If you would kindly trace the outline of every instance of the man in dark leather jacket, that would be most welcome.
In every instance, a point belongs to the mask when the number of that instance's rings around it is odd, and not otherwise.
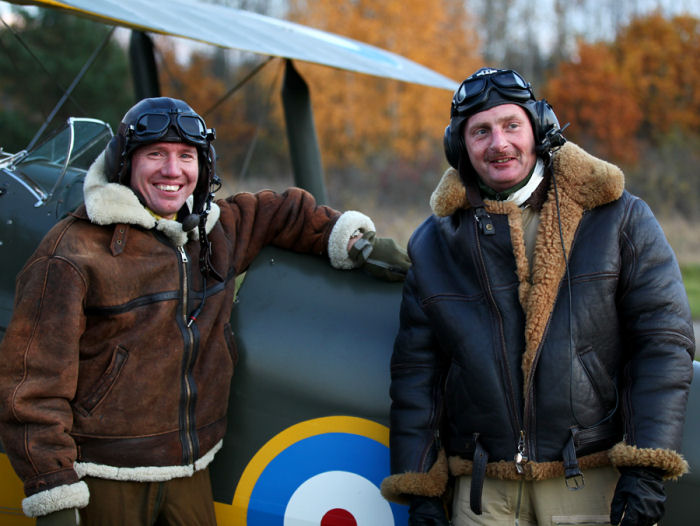
[[[167,524],[210,525],[216,522],[207,468],[223,443],[230,383],[238,355],[229,321],[234,303],[235,279],[267,244],[324,257],[336,268],[353,268],[363,263],[349,253],[356,240],[376,244],[363,249],[367,261],[381,259],[371,220],[360,212],[341,212],[316,204],[311,194],[298,188],[275,192],[242,193],[214,201],[215,175],[214,133],[185,101],[163,97],[141,100],[125,114],[118,131],[85,176],[83,206],[54,226],[18,275],[14,313],[0,348],[0,433],[6,453],[25,487],[24,512],[41,526],[75,524],[77,508],[83,524]]]
[[[516,71],[483,68],[465,80],[453,97],[450,123],[445,132],[445,150],[450,166],[431,198],[432,215],[415,231],[408,246],[412,265],[405,282],[399,331],[392,356],[391,475],[382,483],[382,493],[390,500],[410,504],[410,525],[444,525],[451,513],[453,524],[544,524],[594,524],[653,525],[664,512],[663,479],[680,477],[688,468],[679,450],[692,371],[693,333],[688,302],[675,257],[647,204],[625,191],[622,171],[565,141],[554,112]]]

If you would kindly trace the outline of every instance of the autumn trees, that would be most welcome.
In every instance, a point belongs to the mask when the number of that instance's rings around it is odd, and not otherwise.
[[[275,15],[365,42],[401,54],[458,81],[482,65],[516,68],[534,83],[536,93],[552,102],[561,123],[571,123],[565,135],[594,153],[625,168],[629,188],[650,202],[655,211],[699,216],[700,180],[696,173],[700,152],[700,20],[696,17],[654,13],[632,17],[620,10],[636,2],[554,0],[552,10],[543,12],[520,0],[278,0],[217,0],[238,7],[264,11],[275,4]],[[309,87],[331,203],[342,207],[425,202],[445,165],[441,138],[449,118],[451,92],[296,62]],[[292,182],[280,97],[283,60],[210,47],[197,48],[183,60],[173,39],[155,36],[162,93],[188,100],[217,130],[218,168],[225,181],[224,192],[256,188],[261,183],[247,179],[259,174],[283,187]],[[5,75],[0,131],[3,146],[10,150],[24,146],[60,95],[59,85],[67,86],[80,65],[109,28],[72,16],[41,9],[36,17],[25,13],[17,30],[46,65],[52,82],[38,81],[47,78],[7,29],[0,28],[0,59]],[[104,118],[114,125],[133,99],[125,50],[113,41],[65,107],[72,114]],[[599,9],[591,20],[600,21],[615,8],[615,25],[606,32],[576,25],[588,20],[580,11],[586,7]],[[69,49],[70,53],[54,53],[58,47]]]
[[[449,117],[449,106],[452,95],[449,91],[337,71],[302,63],[298,67],[310,85],[318,134],[330,183],[340,178],[342,182],[338,191],[349,188],[353,192],[378,184],[384,199],[391,198],[400,199],[407,190],[419,193],[424,198],[443,161],[442,136]],[[289,17],[301,23],[366,42],[402,55],[454,79],[460,79],[474,70],[480,64],[478,39],[472,27],[473,21],[461,0],[405,0],[401,2],[379,2],[372,0],[339,1],[335,0],[291,0]],[[416,189],[413,185],[426,178],[426,188]]]
[[[561,63],[552,74],[544,92],[556,110],[561,122],[572,122],[566,136],[595,153],[623,166],[628,176],[628,187],[640,194],[658,211],[698,215],[697,201],[700,196],[700,180],[696,169],[700,157],[700,20],[690,16],[677,16],[669,19],[655,13],[649,16],[635,19],[611,42],[579,43],[577,57],[573,60]]]

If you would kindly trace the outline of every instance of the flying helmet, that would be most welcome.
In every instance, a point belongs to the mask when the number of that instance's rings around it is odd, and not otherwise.
[[[460,159],[473,172],[468,157],[463,134],[465,124],[469,117],[477,113],[502,104],[515,104],[523,108],[531,121],[536,145],[536,154],[547,162],[549,161],[553,150],[563,145],[566,141],[561,132],[558,120],[551,106],[543,99],[537,100],[530,84],[522,76],[512,69],[481,68],[462,82],[454,94],[451,106],[451,118],[444,135],[444,146],[446,157],[450,165],[459,170]]]
[[[138,147],[157,142],[183,142],[196,147],[198,152],[199,172],[198,181],[193,194],[194,202],[192,213],[198,217],[189,221],[197,219],[204,214],[220,182],[215,172],[215,152],[211,142],[216,138],[214,129],[207,128],[203,119],[184,101],[168,97],[145,98],[133,106],[124,116],[115,135],[105,149],[105,168],[108,181],[130,186],[131,173],[131,156]]]

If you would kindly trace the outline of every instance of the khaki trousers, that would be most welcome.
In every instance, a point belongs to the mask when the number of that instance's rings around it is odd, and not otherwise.
[[[618,471],[610,466],[583,471],[585,486],[577,490],[568,489],[563,478],[538,481],[517,481],[490,479],[484,481],[482,500],[482,515],[476,515],[470,510],[469,499],[471,476],[462,476],[457,479],[453,509],[453,526],[477,525],[508,526],[609,525],[610,506],[619,475]]]
[[[88,506],[80,510],[81,526],[215,526],[216,522],[209,471],[205,470],[197,471],[192,477],[180,478],[162,482],[144,482],[118,481],[86,477],[82,479],[87,483],[90,493],[90,500]]]

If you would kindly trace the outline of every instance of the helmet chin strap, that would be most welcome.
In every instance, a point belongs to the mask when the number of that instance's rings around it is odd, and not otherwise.
[[[207,298],[208,278],[210,277],[220,282],[224,281],[223,277],[215,270],[211,262],[211,243],[208,239],[206,231],[206,224],[213,194],[210,194],[206,204],[205,208],[201,214],[197,214],[193,213],[186,216],[182,223],[184,231],[187,225],[193,224],[189,231],[198,226],[200,249],[199,265],[202,278],[202,299],[199,305],[189,317],[187,325],[189,327],[196,321],[204,306]]]
[[[206,224],[211,205],[211,198],[214,194],[210,194],[210,199],[208,199],[205,208],[199,218],[198,227],[199,231],[200,253],[199,263],[200,265],[200,271],[204,278],[209,276],[222,283],[225,279],[216,271],[211,262],[211,243],[208,238],[206,230]]]

